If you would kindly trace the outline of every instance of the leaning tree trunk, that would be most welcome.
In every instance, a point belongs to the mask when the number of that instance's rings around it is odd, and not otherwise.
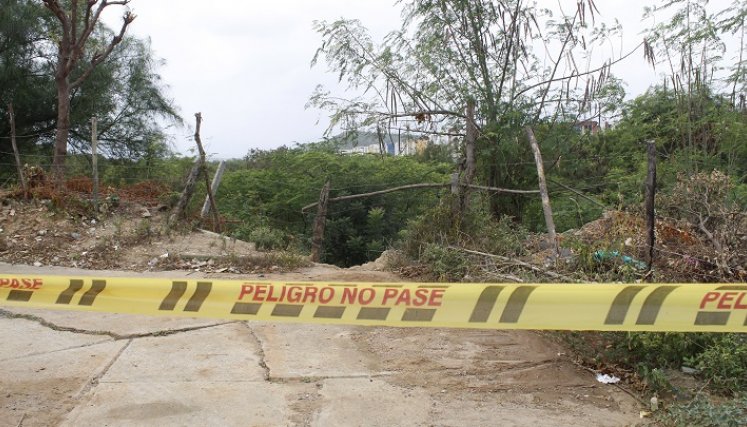
[[[70,126],[70,83],[67,77],[62,78],[58,77],[56,79],[58,104],[57,113],[57,123],[55,140],[53,166],[52,169],[55,186],[59,189],[63,187],[65,176],[65,164],[67,152],[67,148]]]

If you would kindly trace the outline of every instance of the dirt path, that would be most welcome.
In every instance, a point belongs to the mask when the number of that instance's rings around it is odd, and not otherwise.
[[[0,360],[4,373],[0,380],[0,426],[111,426],[156,425],[275,426],[526,426],[613,426],[636,425],[639,409],[634,399],[614,387],[597,383],[591,374],[571,364],[560,348],[533,332],[378,328],[278,324],[11,309],[0,310]],[[318,266],[283,275],[266,275],[267,279],[396,281],[389,273]],[[0,272],[58,274],[137,275],[131,272],[82,271],[58,267],[38,268],[0,264]],[[188,271],[147,273],[151,276],[187,276]],[[233,277],[225,274],[214,274],[207,277]]]

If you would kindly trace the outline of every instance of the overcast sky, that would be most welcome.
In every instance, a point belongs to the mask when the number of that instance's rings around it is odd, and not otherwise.
[[[194,112],[203,112],[202,138],[212,158],[242,157],[252,148],[269,148],[321,140],[327,125],[326,112],[304,107],[317,84],[322,84],[334,90],[337,77],[327,72],[324,63],[310,69],[310,61],[322,38],[312,28],[313,20],[334,20],[342,17],[360,19],[377,38],[400,26],[400,12],[392,0],[286,0],[264,1],[224,0],[213,2],[201,0],[132,0],[130,7],[137,17],[128,32],[139,37],[150,37],[156,56],[167,62],[159,71],[187,123],[192,125]],[[598,0],[602,21],[611,22],[615,18],[619,19],[625,30],[624,49],[632,48],[641,41],[643,7],[652,3],[645,0]],[[612,71],[627,82],[629,94],[638,94],[656,79],[656,73],[644,64],[641,53]],[[188,129],[168,129],[177,150],[184,153],[194,145]],[[122,8],[111,7],[105,20],[112,26],[118,25]],[[576,0],[558,0],[572,10]],[[541,0],[540,3],[557,4],[557,0]]]

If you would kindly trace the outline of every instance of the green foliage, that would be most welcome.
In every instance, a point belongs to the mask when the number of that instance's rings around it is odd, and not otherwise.
[[[688,359],[688,362],[698,369],[701,377],[707,380],[710,388],[721,393],[733,394],[743,390],[747,390],[747,334],[725,334],[717,337],[712,344],[696,355]]]
[[[676,403],[668,407],[657,416],[657,423],[663,426],[682,427],[698,426],[719,427],[738,427],[747,425],[747,394],[743,394],[727,401],[715,401],[699,395],[692,401],[685,403]]]
[[[180,123],[180,119],[171,99],[166,96],[165,88],[156,70],[161,62],[154,57],[149,41],[127,36],[105,61],[97,66],[72,99],[70,138],[71,152],[90,152],[91,117],[98,117],[99,151],[104,155],[135,160],[153,155],[152,146],[164,146],[163,122]],[[0,163],[11,163],[6,153],[11,152],[7,116],[7,105],[12,102],[14,106],[19,149],[29,164],[46,165],[47,159],[35,155],[51,156],[50,149],[56,124],[56,87],[54,81],[54,65],[57,59],[55,35],[60,31],[54,16],[39,1],[21,0],[6,0],[0,10],[0,118]],[[111,40],[114,33],[103,24],[98,24],[89,42],[93,46],[103,45]],[[95,49],[88,47],[78,68],[86,67]],[[0,180],[13,169],[3,168]],[[75,70],[77,76],[83,70]]]
[[[471,264],[469,259],[465,255],[460,252],[452,250],[436,244],[427,244],[424,248],[420,256],[420,261],[426,264],[429,268],[431,273],[437,277],[437,280],[446,282],[461,281],[468,271]]]
[[[287,245],[287,239],[285,233],[280,230],[275,229],[265,226],[261,226],[254,229],[249,232],[248,236],[241,232],[237,233],[237,237],[245,239],[256,244],[256,248],[260,250],[271,250],[284,249]]]
[[[405,253],[414,258],[420,258],[426,247],[433,244],[442,246],[455,245],[500,255],[513,256],[522,254],[524,250],[525,229],[508,217],[502,217],[496,221],[487,210],[488,198],[473,194],[469,209],[456,221],[452,213],[453,196],[444,197],[438,206],[427,210],[417,217],[410,221],[406,230],[401,233],[402,243]]]
[[[563,335],[568,343],[591,365],[616,366],[635,369],[652,392],[669,392],[674,391],[664,372],[664,369],[679,369],[683,366],[698,369],[698,377],[705,381],[711,391],[728,395],[735,395],[747,388],[747,339],[744,334],[686,333],[612,332],[594,333],[573,332]]]
[[[331,197],[364,193],[414,183],[431,182],[436,183],[447,182],[449,166],[441,163],[419,162],[416,158],[363,155],[339,155],[329,151],[305,148],[283,149],[250,152],[242,166],[234,165],[238,169],[227,171],[219,190],[218,209],[229,221],[237,223],[249,230],[262,226],[283,230],[288,234],[298,236],[297,243],[306,250],[310,249],[311,227],[317,208],[312,208],[305,214],[301,214],[302,207],[318,201],[320,190],[328,179],[332,183]],[[434,190],[410,190],[362,199],[329,203],[322,260],[344,266],[360,264],[377,258],[409,220],[427,208],[436,204],[438,191]]]

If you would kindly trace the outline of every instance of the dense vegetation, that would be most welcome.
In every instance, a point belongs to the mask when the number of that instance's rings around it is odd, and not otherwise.
[[[237,236],[251,240],[261,240],[264,245],[273,248],[293,247],[307,251],[310,246],[311,226],[316,209],[311,209],[308,215],[301,214],[302,207],[317,201],[322,187],[327,180],[331,183],[332,197],[369,192],[406,184],[428,182],[437,183],[448,182],[450,164],[422,162],[413,157],[343,156],[328,151],[283,148],[269,152],[261,151],[248,154],[242,169],[227,174],[220,189],[219,209],[226,215],[229,222],[234,221],[239,225],[234,229]],[[393,193],[377,197],[344,202],[332,202],[329,208],[323,260],[343,266],[357,265],[377,258],[391,243],[409,220],[436,204],[438,193],[433,190],[420,190],[407,193]]]

